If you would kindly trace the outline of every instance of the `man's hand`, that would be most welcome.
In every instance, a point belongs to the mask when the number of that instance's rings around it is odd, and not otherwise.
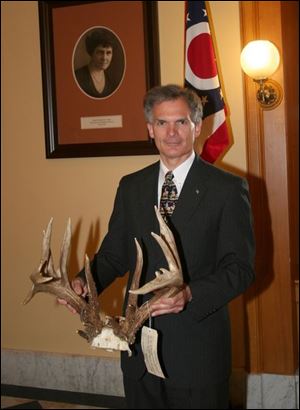
[[[191,301],[192,297],[190,288],[186,285],[179,293],[172,297],[164,298],[160,298],[157,302],[152,305],[151,312],[152,317],[165,314],[172,313],[178,313],[182,311],[187,303]]]
[[[71,286],[77,295],[84,297],[87,295],[87,286],[81,278],[76,278],[71,281]],[[57,302],[60,304],[65,305],[73,314],[77,313],[75,309],[70,305],[68,304],[66,300],[58,298],[57,297]]]

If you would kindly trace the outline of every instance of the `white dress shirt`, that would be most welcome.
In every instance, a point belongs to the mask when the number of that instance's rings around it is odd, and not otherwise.
[[[195,152],[193,151],[191,155],[181,164],[172,171],[174,176],[173,180],[177,188],[178,198],[179,198],[183,185],[195,157]],[[160,167],[158,185],[158,203],[159,205],[160,201],[162,186],[165,180],[165,177],[166,173],[170,171],[160,159]]]

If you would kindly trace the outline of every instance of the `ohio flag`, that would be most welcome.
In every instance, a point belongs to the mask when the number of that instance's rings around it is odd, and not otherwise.
[[[217,70],[216,61],[206,8],[204,1],[186,1],[186,22],[185,55],[185,86],[193,89],[200,96],[203,107],[203,121],[201,133],[199,139],[204,142],[201,157],[205,160],[213,164],[229,144],[229,135],[225,117],[226,117],[224,100],[222,94]]]

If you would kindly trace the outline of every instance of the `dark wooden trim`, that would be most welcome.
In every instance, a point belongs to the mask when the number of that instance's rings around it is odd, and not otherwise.
[[[288,149],[287,115],[290,105],[298,105],[298,100],[286,102],[286,96],[291,94],[285,88],[292,86],[284,83],[284,73],[290,76],[290,63],[283,57],[280,67],[272,77],[282,86],[284,98],[280,105],[273,110],[263,111],[256,100],[256,86],[249,77],[244,76],[245,92],[248,168],[248,173],[254,218],[257,250],[256,255],[256,267],[257,277],[254,285],[246,294],[249,329],[249,349],[248,372],[257,373],[295,374],[298,364],[297,326],[294,312],[296,308],[293,279],[290,262],[291,250],[291,212],[288,186],[293,185],[288,172],[290,159],[287,155]],[[282,28],[281,2],[255,1],[240,2],[242,30],[242,46],[254,39],[268,39],[276,44],[282,57],[285,53],[286,41],[291,43],[295,41],[293,34],[289,34],[288,40],[283,41]]]

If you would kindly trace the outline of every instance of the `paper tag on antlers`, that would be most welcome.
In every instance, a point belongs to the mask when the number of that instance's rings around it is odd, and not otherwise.
[[[156,330],[143,325],[142,332],[141,343],[145,361],[146,367],[149,373],[162,378],[165,378],[160,365],[157,352],[157,348],[158,334]]]

